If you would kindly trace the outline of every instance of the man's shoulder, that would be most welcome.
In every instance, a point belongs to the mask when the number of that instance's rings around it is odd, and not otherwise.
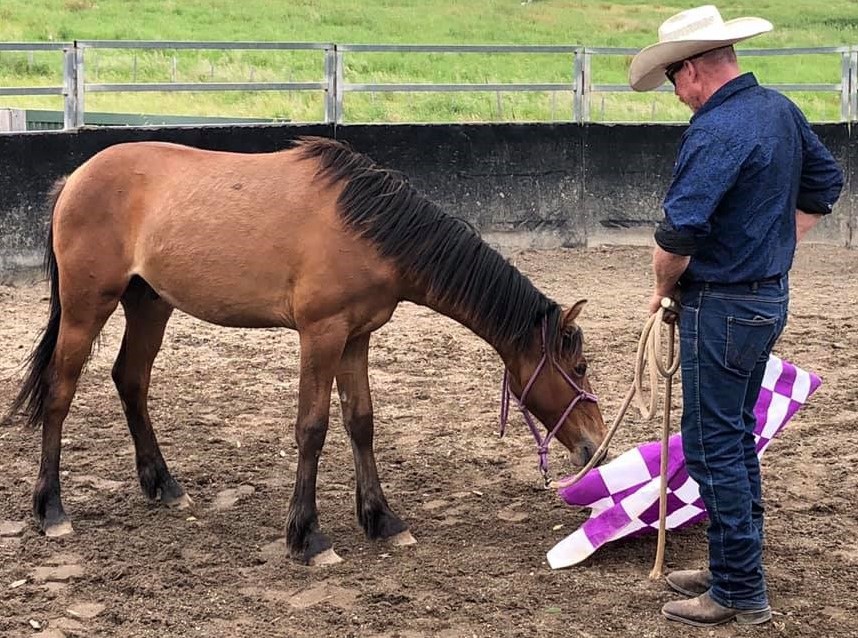
[[[774,89],[759,85],[753,90],[756,92],[770,104],[780,106],[791,111],[798,110],[799,107],[788,97],[782,93]]]
[[[801,111],[788,97],[773,89],[757,85],[712,110],[703,113],[691,123],[687,132],[690,137],[702,137],[706,135],[718,138],[723,142],[748,140],[754,132],[762,133],[774,126],[778,127],[801,118]]]

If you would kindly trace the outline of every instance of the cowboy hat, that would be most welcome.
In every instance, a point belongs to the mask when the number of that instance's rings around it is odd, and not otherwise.
[[[774,26],[766,20],[754,17],[742,17],[724,22],[716,6],[706,5],[681,12],[664,21],[658,30],[659,42],[642,49],[632,60],[629,71],[629,83],[635,91],[649,91],[657,88],[666,81],[665,68],[671,64],[708,51],[736,43],[772,30]]]

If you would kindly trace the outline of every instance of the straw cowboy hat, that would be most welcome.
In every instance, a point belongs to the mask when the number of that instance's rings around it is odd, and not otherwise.
[[[635,91],[649,91],[657,88],[666,81],[665,68],[671,64],[708,51],[736,43],[772,30],[774,26],[766,20],[754,17],[742,17],[724,22],[716,6],[706,5],[681,12],[664,21],[658,30],[659,42],[643,49],[632,60],[629,72],[629,83]]]

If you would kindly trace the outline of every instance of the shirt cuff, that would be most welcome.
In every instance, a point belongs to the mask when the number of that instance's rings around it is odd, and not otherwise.
[[[832,213],[832,205],[821,198],[819,195],[811,193],[799,193],[797,200],[797,208],[806,213],[811,214],[826,215]]]
[[[697,251],[697,243],[693,231],[674,228],[665,218],[657,227],[654,236],[655,241],[657,245],[667,252],[678,255],[685,256],[691,256]]]

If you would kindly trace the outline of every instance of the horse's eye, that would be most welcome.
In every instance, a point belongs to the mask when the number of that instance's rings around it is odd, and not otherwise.
[[[587,370],[587,362],[582,362],[575,366],[574,371],[577,376],[582,377],[586,374]]]

